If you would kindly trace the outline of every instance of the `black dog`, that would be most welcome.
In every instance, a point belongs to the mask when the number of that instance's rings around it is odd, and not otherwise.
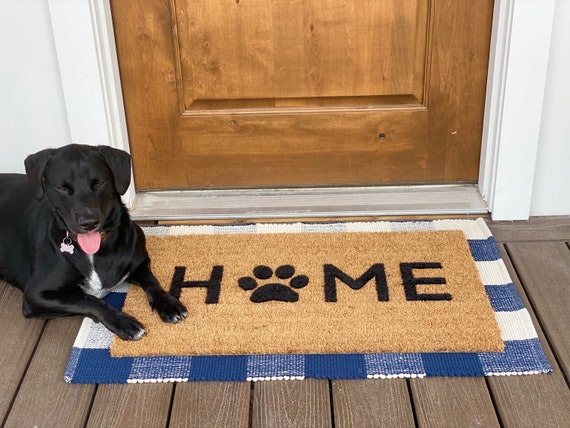
[[[83,314],[99,322],[123,339],[138,340],[145,335],[144,326],[134,318],[110,306],[100,299],[117,285],[125,281],[139,285],[145,292],[151,306],[165,322],[177,323],[186,317],[186,308],[176,299],[164,291],[150,269],[150,262],[141,228],[132,222],[119,196],[126,192],[131,178],[131,156],[123,151],[104,146],[95,147],[73,144],[57,149],[46,149],[30,156],[25,160],[26,174],[0,174],[0,277],[23,290],[23,314],[27,317],[49,318],[71,314]]]

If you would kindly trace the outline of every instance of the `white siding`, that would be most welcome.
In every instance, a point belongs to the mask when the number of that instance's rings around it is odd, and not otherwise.
[[[0,52],[2,56],[0,67],[0,139],[2,152],[0,156],[0,172],[24,172],[23,160],[29,154],[47,147],[57,147],[70,142],[70,136],[60,77],[47,2],[40,0],[1,0],[0,5]]]

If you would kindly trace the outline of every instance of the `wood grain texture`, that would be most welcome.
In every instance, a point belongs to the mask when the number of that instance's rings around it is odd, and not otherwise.
[[[249,382],[236,383],[232,382],[193,382],[180,384],[176,387],[169,427],[173,428],[178,427],[182,428],[191,427],[218,427],[223,428],[232,426],[236,428],[249,426],[249,418],[251,387]]]
[[[426,25],[426,15],[419,16],[419,7],[425,3],[414,0],[364,0],[352,1],[316,0],[305,2],[253,0],[245,2],[204,2],[196,0],[188,0],[177,5],[176,21],[185,104],[188,109],[195,100],[231,100],[272,99],[280,103],[290,99],[289,105],[300,103],[303,98],[369,96],[412,94],[415,79],[423,80],[423,69],[415,70],[415,55],[425,56],[425,46],[416,40],[417,21]]]
[[[431,1],[431,10],[432,22],[429,47],[430,51],[430,63],[428,99],[427,105],[430,111],[427,171],[427,181],[447,181],[459,178],[475,180],[478,175],[483,118],[493,4],[493,0],[479,1]]]
[[[95,385],[64,385],[63,376],[71,348],[82,320],[81,316],[54,319],[48,323],[35,352],[39,357],[32,360],[20,387],[19,391],[4,427],[67,427],[84,426],[87,420],[95,389]]]
[[[435,377],[434,378],[414,379],[410,380],[411,387],[418,425],[428,427],[500,427],[484,378],[457,378]]]
[[[362,428],[369,427],[415,427],[414,416],[406,380],[402,379],[369,379],[367,380],[342,380],[332,381],[333,402],[335,426],[340,428],[358,427]]]
[[[87,426],[95,428],[102,427],[139,427],[158,428],[167,426],[170,408],[171,398],[174,386],[172,383],[159,383],[159,384],[99,385],[95,397]]]
[[[570,250],[565,242],[542,242],[522,243],[508,243],[507,248],[520,279],[533,306],[539,313],[539,320],[550,342],[552,348],[562,366],[567,379],[570,379],[570,331],[568,327],[570,323]]]
[[[532,218],[526,221],[502,221],[498,222],[488,221],[488,225],[494,237],[497,242],[543,241],[570,241],[570,217],[564,216],[557,216],[553,217],[540,217]]]
[[[0,329],[0,342],[2,349],[0,353],[0,422],[4,419],[9,409],[20,382],[26,371],[27,365],[33,354],[34,348],[42,332],[46,321],[25,319],[22,314],[22,292],[0,279],[0,325],[5,325],[10,327]]]
[[[332,427],[332,419],[329,394],[329,383],[325,380],[308,379],[304,381],[275,381],[259,382],[255,384],[252,415],[252,427],[294,427],[303,426],[316,428],[321,427]]]
[[[570,392],[562,371],[557,363],[533,311],[529,310],[530,314],[536,328],[544,350],[553,370],[552,374],[548,375],[497,377],[488,377],[488,384],[496,406],[498,414],[503,426],[522,427],[546,426],[550,427],[565,426],[570,421]],[[507,252],[502,245],[500,250],[510,275],[520,294],[527,308],[531,307]]]
[[[211,2],[207,3],[190,0],[174,2],[157,0],[136,3],[124,0],[114,0],[112,6],[136,183],[139,190],[160,189],[308,186],[473,181],[477,179],[485,89],[492,3],[413,0],[372,0],[292,2],[263,0]]]

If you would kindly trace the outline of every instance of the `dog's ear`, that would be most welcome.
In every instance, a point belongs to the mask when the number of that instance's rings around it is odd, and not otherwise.
[[[38,199],[42,199],[44,194],[44,180],[43,178],[46,167],[55,149],[45,149],[37,153],[28,156],[24,162],[29,185],[30,185],[33,195]]]
[[[107,146],[97,146],[97,149],[112,171],[114,180],[115,188],[120,195],[123,195],[127,190],[130,184],[131,178],[131,157],[127,152]]]

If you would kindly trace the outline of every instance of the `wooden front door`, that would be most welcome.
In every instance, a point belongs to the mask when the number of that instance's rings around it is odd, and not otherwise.
[[[373,185],[388,183],[476,182],[478,174],[493,0],[168,0],[111,0],[136,185],[139,190],[250,187]]]

